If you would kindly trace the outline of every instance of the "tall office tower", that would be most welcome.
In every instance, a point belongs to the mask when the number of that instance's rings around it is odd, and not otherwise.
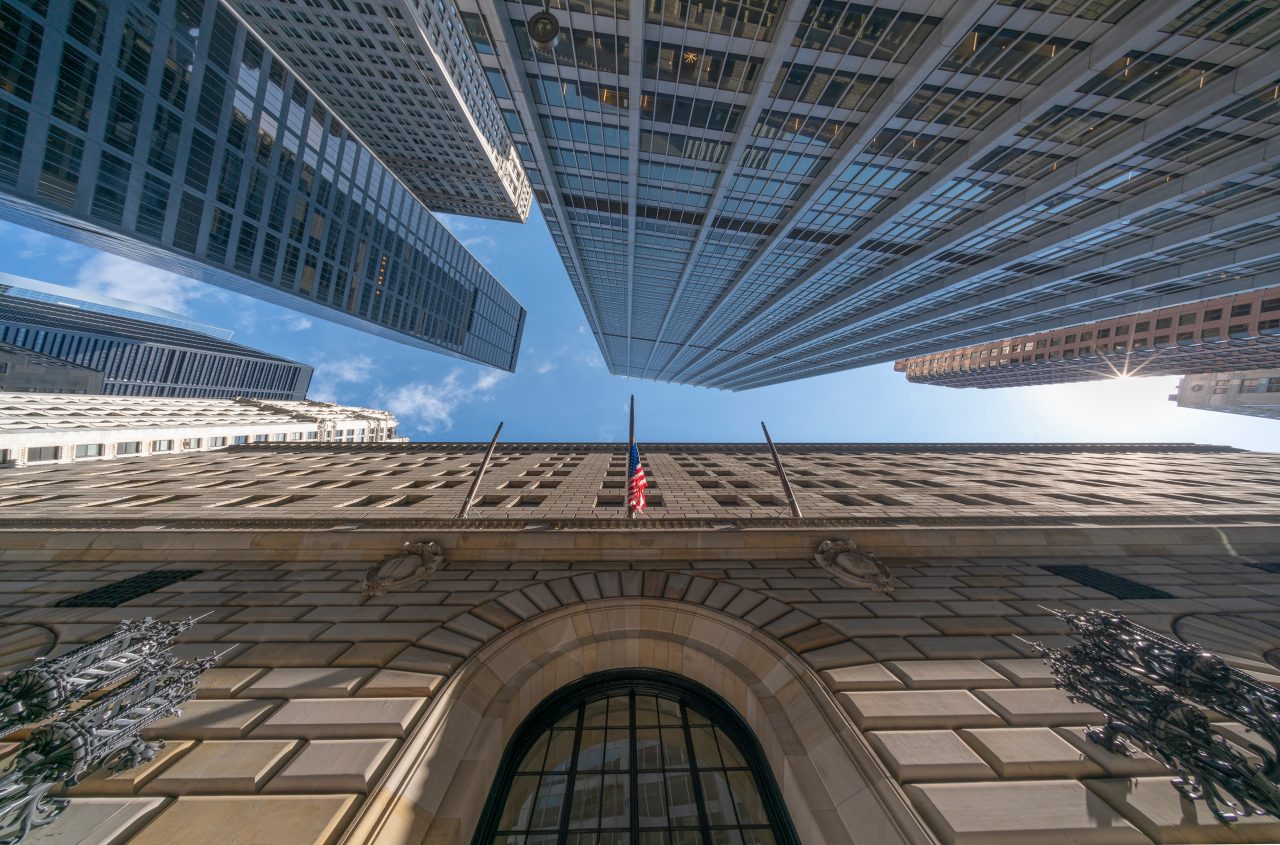
[[[217,0],[166,0],[159,2],[87,0],[75,3],[8,2],[2,11],[5,62],[0,63],[0,217],[407,344],[510,370],[515,366],[525,311],[370,150]]]
[[[234,334],[233,330],[200,322],[188,316],[141,302],[127,301],[88,290],[43,282],[28,278],[0,272],[0,289],[5,296],[22,299],[59,304],[107,315],[118,315],[189,330],[230,341]]]
[[[1168,397],[1180,407],[1252,416],[1280,420],[1280,368],[1237,371],[1222,371],[1209,374],[1187,375],[1180,380],[1176,393]]]
[[[6,343],[0,343],[0,392],[31,392],[85,394],[98,394],[103,392],[104,376],[103,372]]]
[[[1261,287],[1276,264],[1275,144],[1280,66],[1274,48],[1280,12],[1273,4],[1212,0],[1006,0],[856,3],[832,0],[703,3],[554,0],[563,35],[553,51],[535,50],[525,25],[540,4],[506,0],[466,0],[490,23],[477,47],[493,51],[524,132],[517,135],[552,233],[612,373],[731,389],[751,388],[957,346],[995,335],[1007,336]]]
[[[396,441],[397,420],[390,412],[311,401],[272,401],[256,399],[206,399],[100,396],[57,396],[0,392],[0,465],[21,467],[34,464],[61,463],[193,453],[250,443],[291,442],[337,442],[366,443]]]
[[[246,21],[369,146],[418,199],[434,211],[520,221],[527,219],[533,194],[515,144],[474,51],[463,33],[472,22],[465,22],[453,2],[410,2],[406,0],[382,0],[377,4],[332,3],[316,14],[298,2],[227,0]]]
[[[1028,335],[1023,335],[897,361],[894,368],[913,382],[956,387],[992,388],[1085,381],[1134,376],[1159,376],[1222,372],[1234,370],[1280,367],[1280,288],[1272,287],[1248,293],[1180,305]]]
[[[305,399],[313,368],[224,340],[176,327],[70,305],[11,296],[0,284],[0,343],[5,343],[101,372],[103,393],[117,395],[222,398]]]
[[[203,617],[181,639],[182,656],[223,655],[179,716],[149,725],[147,737],[169,741],[153,759],[122,773],[87,776],[39,839],[137,845],[275,845],[441,843],[452,845],[954,845],[1280,842],[1280,820],[1259,814],[1227,828],[1176,790],[1170,772],[1151,756],[1115,754],[1085,738],[1104,716],[1058,689],[1034,646],[1074,643],[1053,611],[1117,610],[1173,639],[1215,652],[1266,684],[1280,678],[1279,456],[1184,444],[780,444],[802,515],[794,516],[763,444],[642,444],[652,508],[633,520],[623,516],[626,449],[622,444],[499,443],[468,519],[456,516],[482,463],[487,443],[263,444],[184,456],[20,468],[0,472],[0,606],[22,609],[0,620],[0,669],[102,637],[118,619]],[[1232,721],[1214,723],[1223,743],[1251,765],[1249,732]]]

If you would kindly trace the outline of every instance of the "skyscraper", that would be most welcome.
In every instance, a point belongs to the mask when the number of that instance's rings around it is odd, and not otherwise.
[[[1280,288],[1272,287],[1248,293],[1196,302],[970,346],[897,361],[894,367],[914,382],[957,387],[993,388],[1096,380],[1119,377],[1213,373],[1280,366]]]
[[[129,396],[55,396],[35,394],[0,393],[0,463],[10,466],[182,455],[252,443],[323,442],[369,443],[395,441],[397,420],[390,412],[311,401],[272,401],[256,399],[187,399]]]
[[[1280,368],[1240,371],[1222,371],[1184,376],[1179,382],[1176,393],[1168,397],[1180,407],[1280,420]]]
[[[103,392],[104,376],[103,372],[6,343],[0,343],[0,392],[30,392],[84,394],[97,394]]]
[[[1175,788],[1169,771],[1153,756],[1115,754],[1085,737],[1104,716],[1058,689],[1034,646],[1073,643],[1053,611],[1117,610],[1173,639],[1217,654],[1267,684],[1280,672],[1280,573],[1274,555],[1280,530],[1280,456],[1192,444],[778,444],[805,514],[793,517],[764,444],[648,444],[644,467],[660,498],[637,520],[624,516],[625,443],[499,443],[468,519],[457,519],[487,443],[254,444],[189,455],[18,468],[0,472],[0,604],[18,609],[0,623],[1,667],[98,639],[119,619],[202,617],[181,641],[182,656],[223,655],[179,716],[148,725],[148,737],[168,741],[152,760],[115,775],[104,770],[82,780],[40,839],[133,845],[273,845],[446,843],[450,845],[1024,845],[1280,842],[1280,820],[1259,814],[1226,828]],[[1242,759],[1266,742],[1234,721],[1220,721],[1215,756],[1236,748]]]
[[[10,3],[2,9],[6,61],[0,64],[0,217],[398,341],[508,370],[515,366],[525,310],[434,218],[418,198],[226,7],[214,0],[166,0],[160,3],[86,1],[72,4]]]
[[[312,367],[190,330],[70,305],[10,296],[0,284],[0,342],[101,372],[103,393],[114,395],[223,398],[304,399],[311,379]]]
[[[554,239],[612,373],[731,389],[756,387],[957,346],[997,334],[1006,336],[1262,287],[1276,266],[1275,144],[1280,68],[1274,49],[1280,11],[1272,4],[1219,1],[849,3],[841,0],[699,3],[552,2],[563,32],[554,50],[536,49],[525,26],[540,6],[515,0],[462,0],[462,9],[479,11],[489,26],[471,31],[488,69],[502,72],[498,99],[519,115],[521,149]]]

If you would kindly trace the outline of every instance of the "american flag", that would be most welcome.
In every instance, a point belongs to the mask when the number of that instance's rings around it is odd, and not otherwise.
[[[643,511],[646,505],[645,489],[648,487],[645,473],[641,464],[637,443],[631,443],[628,472],[629,483],[628,498],[628,512],[638,512]]]

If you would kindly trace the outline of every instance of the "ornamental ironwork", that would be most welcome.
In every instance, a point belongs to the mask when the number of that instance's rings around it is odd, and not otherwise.
[[[1217,821],[1230,825],[1243,816],[1267,814],[1280,819],[1280,692],[1227,664],[1221,657],[1147,629],[1118,613],[1096,610],[1085,613],[1051,611],[1080,638],[1080,643],[1061,650],[1034,644],[1053,674],[1056,686],[1068,693],[1071,700],[1093,706],[1108,718],[1104,726],[1086,731],[1086,738],[1110,751],[1130,757],[1137,748],[1154,756],[1177,774],[1172,785],[1187,799],[1204,800]],[[1231,740],[1210,721],[1202,707],[1215,711],[1253,731],[1252,738]],[[1256,755],[1257,763],[1248,759],[1239,745]]]
[[[32,666],[14,673],[0,685],[0,737],[40,721],[20,745],[0,779],[0,845],[17,845],[33,829],[50,823],[67,807],[70,800],[53,794],[61,788],[74,786],[85,776],[103,767],[116,773],[153,759],[164,742],[143,740],[142,732],[157,721],[179,714],[181,705],[194,697],[202,671],[217,663],[217,654],[194,660],[180,660],[169,651],[176,637],[197,621],[165,622],[148,619],[122,622],[113,634],[50,660],[39,660]],[[110,690],[88,703],[79,702],[85,695]]]

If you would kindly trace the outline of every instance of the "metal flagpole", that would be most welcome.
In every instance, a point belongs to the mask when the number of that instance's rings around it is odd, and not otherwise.
[[[761,425],[774,461],[777,473],[780,479],[785,494],[788,500],[793,517],[799,518],[803,516],[781,461],[780,456],[771,438],[765,423],[761,420]]]
[[[633,448],[635,444],[635,436],[634,395],[630,395],[630,410],[629,437],[627,449],[627,465],[628,467],[627,476],[624,488],[625,492],[624,497],[626,505],[628,518],[634,518],[635,514],[630,501],[632,501],[630,492],[631,482],[631,457]]]
[[[500,421],[474,478],[457,518],[467,518],[477,491],[494,452],[499,435],[503,427],[504,422]]]

